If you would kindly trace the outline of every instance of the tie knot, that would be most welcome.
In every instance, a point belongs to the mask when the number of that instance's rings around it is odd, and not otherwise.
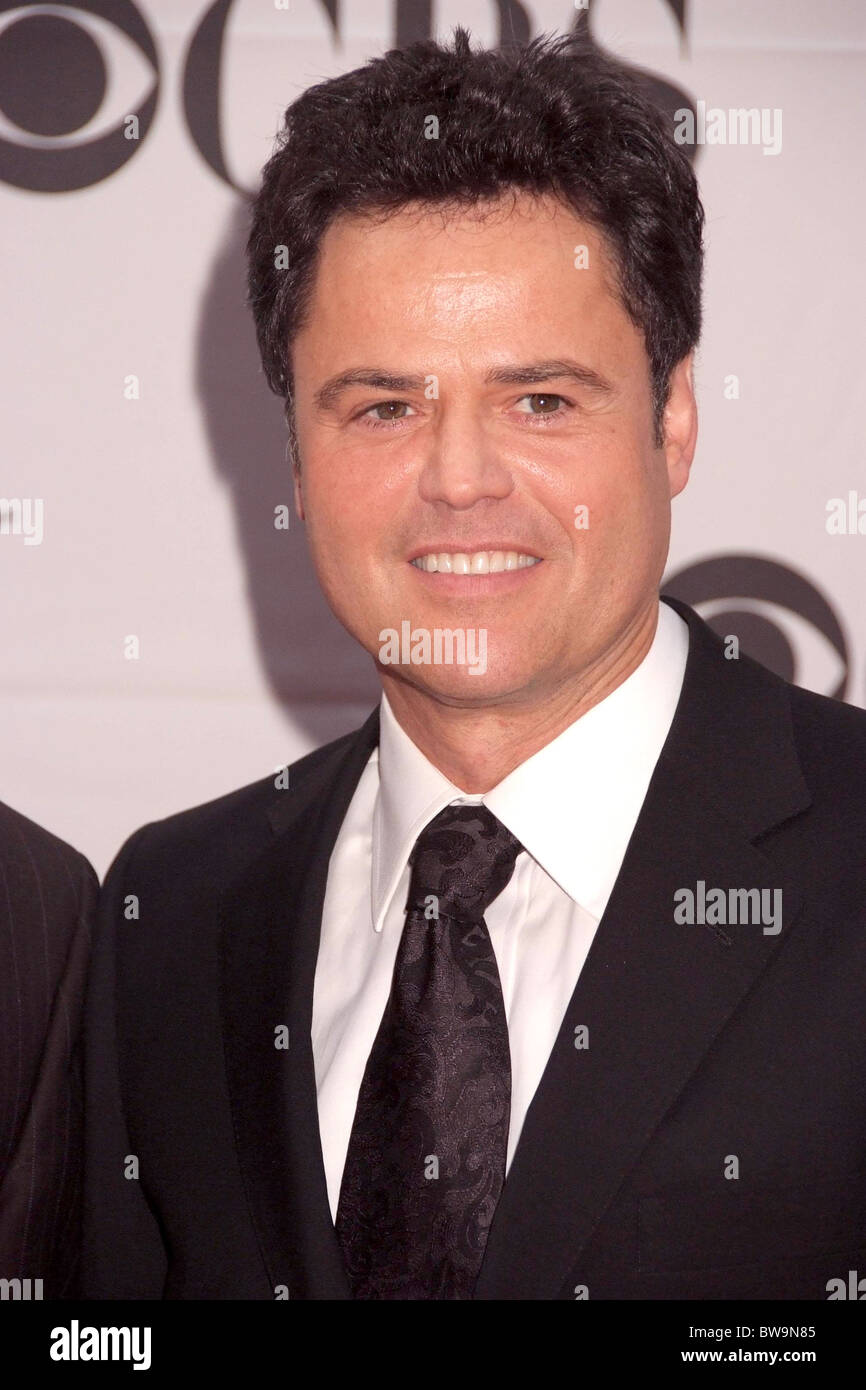
[[[431,894],[438,900],[438,914],[466,922],[481,921],[486,910],[510,880],[517,856],[524,847],[484,804],[447,805],[419,834],[409,860],[412,870],[406,911],[416,909],[423,912]]]

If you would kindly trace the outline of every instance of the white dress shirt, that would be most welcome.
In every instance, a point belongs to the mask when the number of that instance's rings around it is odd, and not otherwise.
[[[483,795],[464,793],[440,772],[401,729],[383,691],[380,709],[380,740],[362,774],[330,857],[314,989],[312,1032],[320,1131],[332,1218],[336,1217],[342,1174],[362,1076],[389,995],[410,878],[409,855],[421,830],[449,803],[483,803],[523,844],[510,882],[484,913],[502,985],[509,1036],[512,1072],[511,1114],[506,1163],[510,1166],[529,1105],[540,1080],[619,870],[679,699],[688,651],[688,626],[668,605],[660,603],[655,637],[644,660],[623,683]]]

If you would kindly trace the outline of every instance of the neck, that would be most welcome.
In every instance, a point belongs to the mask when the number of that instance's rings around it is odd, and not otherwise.
[[[445,703],[440,697],[411,684],[381,667],[383,688],[400,727],[438,770],[465,793],[484,794],[622,684],[642,662],[652,643],[657,626],[658,602],[656,596],[585,670],[552,687],[517,694],[480,707]]]

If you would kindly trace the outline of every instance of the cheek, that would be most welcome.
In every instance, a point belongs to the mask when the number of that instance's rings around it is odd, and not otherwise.
[[[607,570],[616,591],[624,595],[643,590],[650,577],[657,578],[667,553],[670,524],[670,505],[666,489],[664,464],[655,458],[651,449],[645,447],[620,459],[620,467],[609,485],[603,489],[599,499],[598,532],[598,560],[600,568]]]
[[[382,515],[368,489],[348,479],[318,477],[306,494],[308,544],[319,584],[332,609],[363,645],[382,626],[374,621],[377,607],[382,601],[382,589],[389,577],[380,563]]]
[[[357,474],[353,476],[351,471],[334,466],[333,460],[312,460],[305,466],[304,499],[307,516],[307,525],[311,543],[325,549],[335,544],[346,545],[348,556],[357,550],[359,537],[369,533],[375,525],[376,507],[371,501],[369,488],[365,489]]]
[[[628,536],[635,536],[643,530],[644,521],[656,511],[658,503],[658,467],[649,463],[646,449],[630,436],[624,437],[621,432],[612,429],[604,434],[598,434],[571,459],[568,471],[560,476],[554,489],[556,513],[575,540],[575,549],[590,551],[620,547]]]
[[[666,552],[669,523],[669,504],[659,482],[659,466],[648,456],[652,452],[632,441],[626,447],[620,437],[610,449],[594,448],[572,480],[573,504],[586,508],[585,512],[559,506],[556,511],[570,531],[575,583],[581,591],[605,595],[615,604],[642,586],[659,567],[659,556]]]

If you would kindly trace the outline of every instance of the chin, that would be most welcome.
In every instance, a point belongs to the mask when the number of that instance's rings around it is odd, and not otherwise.
[[[470,666],[453,667],[383,665],[377,661],[377,668],[382,676],[389,676],[418,690],[443,703],[461,707],[499,703],[518,693],[528,681],[527,674],[514,672],[509,678],[501,670],[479,669],[474,673]]]

